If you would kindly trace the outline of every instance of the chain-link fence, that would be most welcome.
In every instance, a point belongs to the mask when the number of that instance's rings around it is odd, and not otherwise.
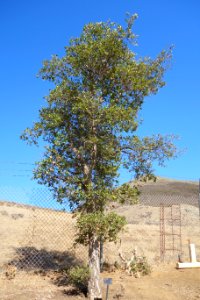
[[[65,210],[67,208],[57,203],[48,190],[40,189],[35,189],[27,191],[23,188],[0,187],[0,243],[1,247],[0,266],[1,270],[5,270],[14,266],[17,270],[34,271],[43,270],[45,271],[66,269],[75,264],[87,261],[87,249],[79,245],[74,248],[75,224],[75,220],[70,213]],[[152,191],[148,193],[143,193],[140,199],[140,204],[132,206],[119,206],[114,208],[116,212],[125,216],[127,220],[127,224],[124,231],[120,235],[120,239],[116,244],[112,243],[106,243],[103,248],[103,260],[111,265],[120,260],[119,255],[119,251],[123,252],[124,256],[128,258],[133,250],[137,248],[138,255],[146,256],[149,262],[153,264],[164,258],[165,260],[176,259],[181,254],[183,259],[188,260],[188,239],[196,245],[197,258],[200,260],[200,229],[199,216],[198,193],[189,195],[152,193]]]
[[[104,245],[104,259],[111,264],[112,264],[116,261],[120,262],[119,253],[122,252],[127,259],[131,257],[134,249],[136,249],[139,256],[145,256],[152,266],[163,261],[168,262],[176,262],[180,256],[182,260],[189,262],[188,242],[194,243],[196,247],[197,259],[200,260],[200,221],[198,199],[198,194],[188,197],[181,195],[151,194],[149,195],[145,194],[141,196],[140,203],[133,206],[119,206],[116,210],[118,213],[126,217],[127,223],[124,232],[121,233],[119,241],[115,244],[111,243]]]
[[[75,220],[70,212],[66,211],[64,207],[56,202],[49,191],[44,189],[35,189],[27,191],[25,189],[5,187],[0,190],[0,246],[1,250],[0,261],[0,269],[6,272],[7,269],[13,270],[11,266],[17,270],[28,271],[37,271],[41,270],[46,271],[51,270],[55,271],[68,268],[78,263],[87,261],[87,249],[80,245],[74,247],[75,225]]]

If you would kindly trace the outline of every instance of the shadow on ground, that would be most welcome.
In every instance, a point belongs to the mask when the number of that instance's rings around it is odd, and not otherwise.
[[[52,283],[58,286],[66,288],[62,291],[64,295],[73,296],[82,294],[87,295],[87,289],[79,287],[75,288],[71,287],[69,281],[68,276],[66,271],[72,267],[77,266],[84,265],[83,261],[77,258],[73,252],[67,251],[63,252],[55,251],[48,251],[45,249],[37,249],[34,247],[21,247],[16,249],[16,254],[14,259],[7,264],[13,266],[19,271],[33,272],[38,275],[48,277]]]
[[[15,258],[8,264],[16,266],[18,270],[32,271],[36,270],[47,271],[59,271],[65,269],[67,269],[73,266],[79,265],[83,263],[80,259],[77,258],[73,252],[67,251],[63,252],[55,251],[49,251],[45,249],[37,249],[34,247],[21,247],[16,249],[16,254]]]

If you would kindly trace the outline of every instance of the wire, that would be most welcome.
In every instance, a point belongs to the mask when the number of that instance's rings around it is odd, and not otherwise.
[[[27,162],[23,162],[9,161],[0,161],[0,164],[10,164],[25,165],[36,165],[33,163]]]

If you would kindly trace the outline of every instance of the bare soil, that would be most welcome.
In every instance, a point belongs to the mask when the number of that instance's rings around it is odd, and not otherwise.
[[[200,299],[200,269],[191,269],[177,270],[174,265],[159,265],[150,275],[139,278],[136,278],[128,275],[124,272],[103,273],[101,278],[112,278],[113,283],[109,288],[109,299],[140,300],[193,300]],[[76,294],[72,287],[61,285],[59,286],[55,284],[56,274],[49,273],[44,276],[36,274],[30,274],[18,273],[15,278],[9,280],[5,277],[2,276],[0,280],[0,299],[5,300],[46,300],[50,299],[59,300],[64,300],[85,299],[85,296],[81,294]],[[106,286],[102,284],[103,286],[103,299],[106,299]]]
[[[120,277],[117,273],[114,279],[114,283],[111,289],[111,299],[142,300],[189,300],[200,299],[200,269],[196,270],[192,269],[178,270],[175,269],[174,265],[160,265],[160,267],[153,271],[151,275],[140,278],[133,278],[123,274]],[[117,298],[117,294],[122,296],[121,298]]]

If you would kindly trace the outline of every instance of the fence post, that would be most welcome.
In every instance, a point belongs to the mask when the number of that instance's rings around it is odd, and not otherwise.
[[[200,178],[199,181],[199,195],[198,200],[199,214],[199,220],[200,218]]]
[[[104,271],[103,270],[103,240],[101,236],[100,239],[100,258],[99,256],[100,262],[100,272]]]

